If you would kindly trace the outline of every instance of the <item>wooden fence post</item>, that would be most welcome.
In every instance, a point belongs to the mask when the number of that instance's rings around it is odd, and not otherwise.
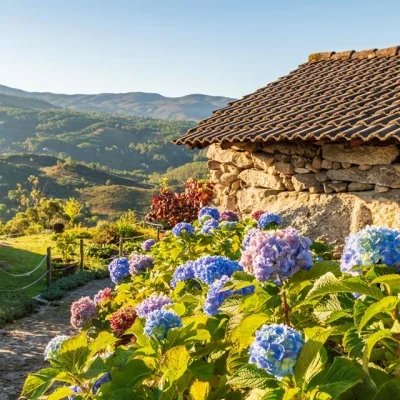
[[[159,242],[160,238],[160,227],[157,227],[157,242]]]
[[[52,276],[51,267],[51,247],[48,247],[47,250],[46,267],[47,265],[47,276],[46,283],[47,287],[50,287],[51,285]]]
[[[84,266],[84,239],[80,239],[80,270],[83,270]]]
[[[124,237],[120,236],[119,241],[119,257],[122,257],[123,255],[123,238]]]

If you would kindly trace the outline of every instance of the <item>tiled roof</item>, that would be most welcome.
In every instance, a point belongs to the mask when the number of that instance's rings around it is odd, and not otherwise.
[[[309,61],[287,75],[247,96],[242,99],[229,103],[226,107],[214,112],[212,116],[202,121],[174,143],[203,148],[212,143],[253,141],[257,142],[293,140],[344,140],[361,139],[365,141],[395,139],[400,140],[400,48],[396,46],[391,48],[376,50],[318,53],[309,55]]]

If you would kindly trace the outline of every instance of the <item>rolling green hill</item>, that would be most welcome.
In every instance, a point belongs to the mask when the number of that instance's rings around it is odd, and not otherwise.
[[[13,108],[0,106],[0,154],[7,154],[30,153],[50,155],[62,158],[72,157],[74,160],[98,164],[122,171],[142,170],[146,174],[157,172],[163,173],[170,167],[176,167],[195,160],[198,155],[197,151],[189,151],[181,146],[176,146],[171,143],[173,139],[183,134],[194,123],[185,121],[173,121],[157,120],[149,118],[107,114],[103,113],[87,113],[68,110],[45,110]]]
[[[211,115],[212,111],[224,107],[229,102],[235,99],[219,96],[211,96],[199,94],[192,94],[176,98],[166,97],[156,93],[145,93],[141,92],[119,93],[85,94],[76,94],[70,95],[45,92],[29,92],[0,85],[0,93],[8,95],[30,98],[36,98],[60,107],[82,111],[102,112],[141,116],[170,120],[199,120],[207,117]]]
[[[65,163],[54,157],[29,154],[24,155],[6,156],[0,157],[0,202],[10,206],[14,206],[7,198],[8,191],[16,188],[17,183],[26,186],[27,179],[31,175],[37,176],[40,181],[40,186],[47,198],[65,198],[74,197],[86,203],[92,212],[102,217],[117,217],[120,213],[130,209],[135,210],[139,217],[143,217],[147,212],[154,190],[150,185],[128,178],[119,176],[76,163]]]

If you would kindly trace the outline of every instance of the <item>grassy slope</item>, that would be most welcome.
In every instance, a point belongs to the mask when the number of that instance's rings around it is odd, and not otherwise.
[[[50,235],[36,235],[5,240],[0,240],[0,321],[0,325],[6,309],[9,313],[13,312],[16,317],[23,315],[24,311],[24,302],[29,300],[34,296],[42,292],[46,287],[46,282],[45,278],[41,279],[38,283],[27,289],[22,291],[12,292],[2,292],[20,288],[30,284],[38,279],[46,270],[46,265],[45,263],[36,271],[31,275],[23,277],[12,277],[8,275],[3,271],[13,274],[21,274],[31,270],[38,265],[46,253],[47,247],[54,247],[54,242],[51,240]],[[52,249],[53,255],[57,256],[56,250]]]

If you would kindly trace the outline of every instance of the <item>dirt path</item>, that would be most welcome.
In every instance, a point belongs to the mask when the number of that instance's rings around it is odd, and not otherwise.
[[[70,325],[69,321],[70,315],[69,309],[72,302],[83,296],[92,296],[99,290],[112,285],[109,279],[91,281],[86,285],[68,293],[65,297],[58,302],[53,304],[40,307],[38,312],[6,326],[4,330],[0,330],[0,400],[15,400],[19,397],[25,378],[29,372],[36,371],[48,365],[43,359],[43,352],[46,345],[51,338],[59,334],[64,334],[69,335],[74,333],[74,329]]]

